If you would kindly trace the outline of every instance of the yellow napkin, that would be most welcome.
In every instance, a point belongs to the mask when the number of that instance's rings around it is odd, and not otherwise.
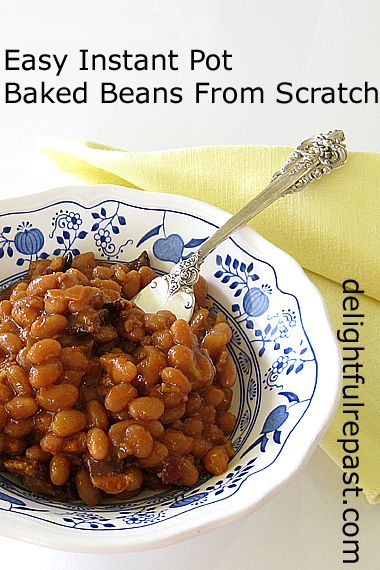
[[[376,323],[380,323],[380,154],[368,153],[351,153],[346,166],[310,186],[306,191],[289,196],[277,202],[251,222],[257,231],[298,260],[324,295],[335,330],[342,327],[342,282],[347,279],[356,279],[366,294],[361,296],[361,312],[365,314],[364,325],[361,329],[361,345],[366,346],[360,361],[364,363],[362,372],[366,382],[359,390],[359,397],[365,404],[359,417],[360,431],[358,435],[360,443],[359,487],[363,487],[367,500],[371,503],[380,502],[380,458],[379,447],[380,425],[380,389],[377,377],[380,370],[376,357],[379,353]],[[131,152],[95,143],[51,140],[46,142],[43,149],[63,171],[69,172],[90,183],[111,183],[146,190],[186,195],[205,201],[234,213],[245,204],[267,184],[271,176],[288,156],[291,149],[278,147],[205,147],[155,152]],[[339,466],[344,453],[337,439],[342,438],[342,426],[346,420],[341,407],[320,445]]]

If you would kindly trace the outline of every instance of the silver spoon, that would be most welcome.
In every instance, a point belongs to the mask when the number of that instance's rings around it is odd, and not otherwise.
[[[237,229],[279,198],[288,194],[302,190],[311,182],[321,177],[325,174],[345,164],[348,156],[344,142],[344,133],[338,129],[305,140],[290,156],[277,172],[273,175],[271,183],[258,195],[232,217],[209,238],[203,244],[197,252],[192,254],[188,259],[180,261],[171,269],[170,273],[156,278],[132,299],[136,305],[148,313],[154,313],[162,309],[169,310],[181,319],[190,320],[194,310],[195,300],[193,289],[199,278],[201,265],[208,255]]]

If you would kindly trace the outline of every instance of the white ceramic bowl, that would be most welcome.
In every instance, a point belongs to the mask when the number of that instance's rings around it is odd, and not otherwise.
[[[139,496],[127,503],[103,505],[93,508],[77,503],[65,504],[34,496],[5,474],[0,474],[0,532],[8,536],[59,549],[92,553],[140,550],[170,544],[219,526],[248,514],[262,506],[273,494],[283,488],[307,461],[335,410],[339,388],[340,357],[321,296],[293,259],[246,226],[237,232],[208,257],[202,270],[209,283],[209,291],[217,307],[224,311],[233,330],[233,338],[230,349],[237,366],[239,379],[234,392],[233,408],[239,420],[231,437],[236,453],[223,476],[205,478],[191,489],[174,488],[164,492]],[[219,226],[230,217],[227,213],[204,203],[183,197],[145,192],[114,186],[93,186],[56,189],[46,193],[2,202],[0,220],[0,285],[4,287],[22,275],[31,260],[68,251],[94,251],[99,259],[115,261],[135,258],[143,249],[148,249],[153,267],[166,272],[174,262],[191,253]]]

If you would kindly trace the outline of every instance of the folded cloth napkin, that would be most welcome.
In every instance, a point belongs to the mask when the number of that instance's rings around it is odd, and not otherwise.
[[[376,324],[380,322],[380,154],[368,153],[350,153],[347,166],[315,183],[305,191],[278,201],[251,222],[257,231],[298,260],[325,297],[334,329],[342,329],[342,283],[347,279],[355,279],[366,294],[361,296],[360,312],[365,314],[364,324],[361,328],[360,344],[365,347],[361,361],[365,365],[361,370],[366,382],[359,389],[360,399],[366,406],[361,410],[358,435],[360,443],[359,483],[370,503],[380,502],[380,458],[379,447],[380,425],[380,394],[378,337]],[[58,141],[48,140],[43,143],[42,148],[61,170],[68,172],[89,183],[110,183],[139,189],[185,195],[205,201],[234,213],[267,185],[271,176],[289,155],[291,149],[280,147],[226,146],[193,148],[155,152],[131,152],[91,142]],[[341,466],[343,454],[342,443],[337,442],[342,436],[343,424],[347,419],[341,405],[320,445],[336,463]]]

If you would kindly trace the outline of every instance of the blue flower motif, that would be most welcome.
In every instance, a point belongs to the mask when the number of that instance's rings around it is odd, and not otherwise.
[[[77,230],[82,223],[82,220],[79,213],[69,212],[65,217],[66,225],[67,223],[67,228],[70,229]]]
[[[289,360],[289,357],[287,356],[279,356],[279,357],[272,365],[273,371],[274,369],[277,373],[278,374],[282,372],[287,365]]]
[[[111,236],[109,230],[107,230],[100,228],[94,237],[96,245],[99,247],[101,247],[111,242]]]

